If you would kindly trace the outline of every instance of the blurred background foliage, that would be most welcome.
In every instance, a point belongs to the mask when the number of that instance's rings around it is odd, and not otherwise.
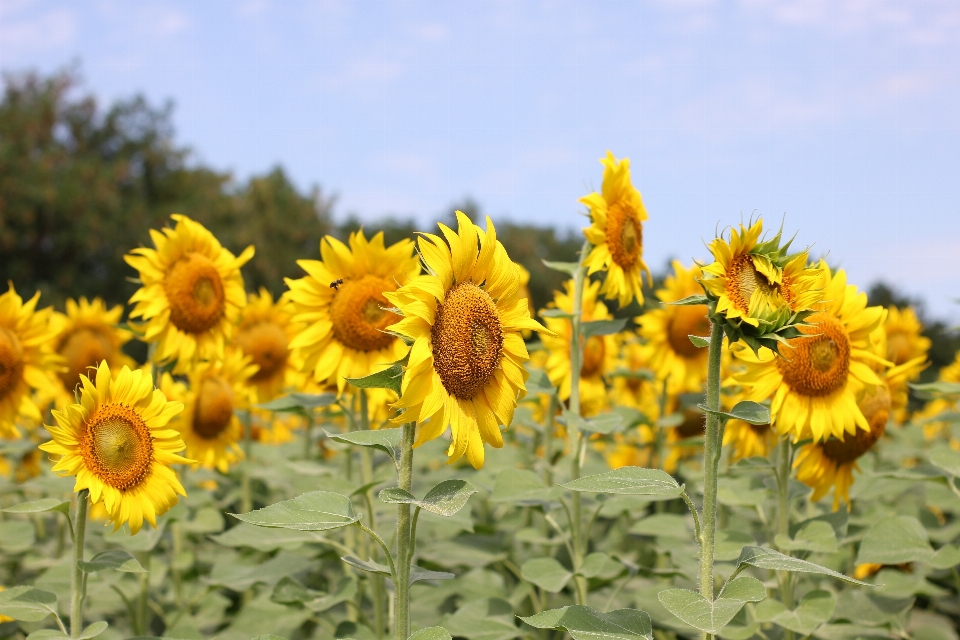
[[[6,74],[0,112],[0,275],[27,298],[40,289],[43,302],[62,308],[66,297],[101,296],[110,304],[124,304],[137,287],[129,280],[134,273],[121,259],[131,248],[149,242],[148,229],[166,225],[172,212],[184,213],[205,225],[235,254],[251,243],[256,246],[256,256],[243,270],[248,290],[265,287],[277,296],[285,289],[283,278],[302,275],[295,259],[317,257],[320,239],[327,233],[345,240],[349,233],[363,226],[371,233],[382,229],[389,244],[420,230],[413,219],[395,215],[364,223],[353,213],[338,221],[334,216],[335,196],[316,186],[302,193],[280,167],[238,184],[229,173],[202,166],[188,148],[175,143],[172,102],[158,107],[138,96],[103,107],[85,91],[75,71],[68,70],[46,77],[34,73]],[[541,260],[574,261],[583,239],[579,230],[538,226],[515,220],[498,220],[497,233],[511,257],[531,271],[529,290],[538,309],[547,304],[564,276],[543,266]],[[915,306],[933,343],[923,380],[933,380],[940,367],[951,362],[960,345],[960,335],[945,323],[925,316],[923,300],[913,299],[881,282],[868,288],[871,304]],[[467,197],[437,217],[451,224],[455,208],[480,221],[484,215],[476,202]],[[638,314],[636,303],[615,313],[620,317]],[[652,265],[658,283],[669,265]],[[648,293],[646,305],[657,304]]]

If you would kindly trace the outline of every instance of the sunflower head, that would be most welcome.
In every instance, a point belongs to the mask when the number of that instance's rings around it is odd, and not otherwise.
[[[46,426],[54,439],[41,445],[39,449],[60,457],[52,469],[59,474],[76,476],[75,491],[88,489],[92,504],[102,500],[110,521],[117,529],[126,521],[134,534],[140,529],[144,520],[156,527],[156,516],[161,515],[177,502],[177,495],[186,495],[170,464],[192,462],[176,454],[185,447],[177,432],[167,428],[167,423],[183,409],[181,402],[169,401],[161,391],[154,389],[152,379],[148,373],[123,367],[115,375],[104,360],[97,369],[95,379],[81,376],[80,403],[67,405],[63,411],[53,410],[56,426]]]
[[[414,277],[398,290],[383,294],[403,316],[387,328],[412,342],[398,402],[394,406],[404,411],[393,420],[398,423],[415,422],[419,425],[415,447],[440,436],[449,426],[453,437],[448,453],[451,463],[464,455],[475,468],[483,466],[485,442],[499,448],[503,443],[499,425],[510,426],[519,395],[524,392],[527,373],[522,365],[529,357],[520,331],[544,329],[530,317],[526,300],[519,295],[519,272],[496,237],[496,230],[488,217],[485,231],[458,210],[458,231],[439,224],[443,237],[423,233],[417,245],[428,273]]]
[[[139,272],[141,287],[129,300],[136,304],[129,317],[142,318],[143,322],[138,328],[144,340],[155,343],[154,360],[161,364],[176,361],[175,373],[186,373],[195,362],[222,358],[225,343],[231,338],[240,310],[247,303],[240,269],[255,253],[251,245],[238,258],[222,247],[218,240],[202,225],[181,214],[173,214],[176,227],[150,231],[155,248],[136,248],[125,256],[125,261]]]
[[[586,238],[592,247],[584,262],[591,274],[601,271],[605,272],[601,293],[607,298],[616,298],[622,308],[634,299],[643,304],[641,273],[646,272],[649,280],[650,271],[643,259],[643,237],[642,222],[648,218],[640,193],[631,183],[629,158],[618,161],[608,150],[606,157],[599,160],[604,167],[601,193],[595,192],[581,198],[580,202],[588,207],[592,225],[583,230]]]
[[[280,395],[286,387],[299,386],[301,376],[289,346],[300,328],[292,321],[295,310],[292,303],[285,298],[275,302],[269,291],[262,288],[258,293],[249,293],[247,303],[242,311],[236,334],[236,344],[244,354],[249,356],[259,370],[249,379],[256,389],[258,402],[268,401]]]
[[[741,224],[738,230],[730,227],[729,238],[717,237],[709,246],[715,262],[703,268],[702,286],[706,295],[711,321],[720,323],[731,343],[742,340],[756,352],[763,345],[776,352],[783,340],[799,336],[799,328],[823,294],[819,268],[807,266],[808,251],[788,254],[791,241],[782,242],[782,229],[771,239],[762,241],[762,218],[748,226]]]

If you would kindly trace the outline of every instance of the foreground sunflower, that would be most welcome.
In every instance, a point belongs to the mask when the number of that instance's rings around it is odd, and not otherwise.
[[[122,351],[122,347],[133,337],[132,333],[117,326],[123,314],[123,305],[117,305],[108,309],[104,301],[98,297],[91,302],[82,296],[79,301],[68,299],[65,306],[66,314],[55,313],[53,322],[57,329],[57,336],[55,340],[55,350],[61,357],[65,366],[58,374],[66,393],[60,394],[60,404],[72,403],[74,396],[74,389],[80,382],[80,376],[97,367],[100,362],[106,361],[115,370],[119,370],[122,366],[135,367],[135,362]]]
[[[187,409],[170,424],[178,431],[186,446],[186,455],[195,461],[195,465],[227,473],[230,466],[242,459],[244,454],[238,443],[243,436],[243,427],[236,413],[237,409],[249,407],[255,390],[248,383],[258,369],[248,357],[238,350],[233,349],[226,352],[224,359],[217,361],[200,363],[190,371],[187,385],[174,381],[167,373],[163,376],[162,387],[172,397],[182,400]]]
[[[747,227],[741,223],[739,230],[730,228],[728,240],[719,236],[708,245],[715,261],[702,269],[701,284],[707,296],[712,319],[723,323],[724,332],[731,342],[743,340],[756,352],[761,345],[776,350],[781,338],[796,337],[798,325],[821,298],[819,268],[807,266],[808,251],[787,255],[791,242],[781,243],[781,232],[769,240],[761,240],[762,218]]]
[[[16,292],[11,282],[7,292],[0,296],[0,437],[18,438],[20,433],[15,423],[20,415],[38,423],[42,421],[41,411],[32,397],[34,391],[41,391],[53,385],[53,374],[59,370],[59,358],[51,351],[51,345],[57,329],[51,323],[53,308],[36,311],[40,295],[38,291],[26,304]]]
[[[591,336],[584,341],[580,375],[580,390],[581,412],[586,418],[599,413],[606,404],[607,395],[604,375],[615,368],[617,359],[617,341],[613,335]],[[570,399],[572,379],[570,350],[572,327],[569,318],[545,317],[546,330],[541,335],[542,342],[549,355],[545,365],[545,370],[552,384],[558,388],[558,396],[563,401]],[[606,306],[598,297],[601,285],[597,280],[584,284],[582,304],[582,322],[613,319]],[[574,307],[574,283],[572,279],[564,283],[563,291],[555,291],[553,302],[547,306],[571,313]]]
[[[172,214],[176,227],[150,231],[155,249],[142,247],[134,249],[125,256],[125,261],[139,272],[141,286],[129,300],[136,304],[129,317],[143,319],[144,323],[139,329],[144,340],[156,344],[153,359],[158,365],[176,361],[174,373],[187,373],[194,362],[222,358],[225,344],[232,338],[235,322],[247,300],[240,268],[254,256],[254,246],[249,246],[237,257],[221,246],[220,242],[202,225],[181,214]]]
[[[449,425],[453,439],[447,453],[452,463],[464,455],[478,470],[484,464],[484,442],[499,449],[503,443],[499,425],[510,426],[519,395],[524,393],[528,374],[522,364],[530,358],[521,335],[521,330],[545,331],[530,315],[526,300],[519,297],[519,273],[496,236],[494,225],[487,217],[485,232],[458,210],[458,232],[439,224],[445,240],[433,234],[422,234],[417,246],[429,274],[417,276],[398,290],[384,294],[403,315],[403,319],[387,328],[413,341],[399,399],[395,406],[405,411],[393,420],[397,423],[417,422],[416,447],[441,435]]]
[[[88,488],[91,502],[95,504],[101,501],[115,530],[127,522],[132,534],[140,530],[144,520],[156,528],[156,517],[164,513],[186,494],[170,465],[193,462],[175,453],[184,449],[184,444],[176,431],[168,428],[168,422],[183,410],[181,402],[168,401],[162,392],[154,388],[151,376],[146,372],[123,367],[114,375],[105,360],[98,367],[93,381],[85,375],[81,376],[80,402],[52,412],[58,426],[46,426],[54,440],[41,444],[39,449],[60,457],[52,469],[59,474],[76,476],[75,493]]]
[[[387,309],[391,306],[384,295],[420,272],[419,262],[414,253],[414,242],[404,239],[386,248],[382,231],[368,240],[361,230],[349,235],[349,246],[330,236],[324,238],[320,245],[321,260],[299,260],[298,264],[308,275],[299,279],[285,279],[290,290],[284,295],[295,304],[296,313],[293,320],[304,327],[290,344],[306,371],[311,372],[316,383],[334,385],[342,393],[346,387],[346,378],[364,377],[403,357],[407,349],[403,342],[385,330],[401,318]]]
[[[793,465],[797,470],[797,479],[813,489],[811,501],[818,501],[834,488],[833,509],[837,510],[842,503],[850,504],[849,490],[854,481],[853,470],[859,470],[857,462],[883,436],[891,412],[891,397],[886,383],[865,389],[857,406],[868,423],[868,430],[858,430],[854,435],[848,435],[842,439],[832,438],[822,442],[815,442],[802,446]]]
[[[678,261],[672,261],[673,273],[665,278],[663,287],[654,294],[662,304],[636,319],[639,334],[644,340],[643,357],[658,379],[667,382],[669,394],[702,392],[707,372],[707,349],[696,347],[689,339],[690,335],[709,337],[711,329],[707,305],[676,305],[668,304],[701,293],[702,289],[698,281],[702,275],[700,267],[695,265],[688,269]]]
[[[257,392],[257,402],[266,402],[275,398],[288,387],[299,386],[301,377],[298,373],[299,368],[291,355],[290,344],[297,335],[298,327],[291,321],[295,311],[293,304],[287,300],[274,301],[270,292],[263,288],[257,293],[249,293],[247,304],[242,310],[235,341],[243,353],[249,356],[259,369],[250,379]]]
[[[760,402],[771,398],[771,424],[780,435],[791,435],[795,440],[810,437],[819,442],[831,437],[843,439],[846,434],[854,436],[858,430],[869,431],[869,423],[856,402],[866,385],[882,385],[883,381],[871,367],[875,365],[888,366],[874,354],[871,335],[884,320],[885,310],[880,306],[868,307],[866,294],[847,284],[845,271],[832,272],[822,261],[823,300],[800,328],[801,336],[789,340],[777,355],[765,347],[756,354],[746,349],[737,349],[736,354],[746,369],[734,379],[744,387],[746,399]]]
[[[606,157],[599,160],[604,167],[601,193],[594,192],[578,200],[588,207],[592,226],[583,229],[587,241],[593,246],[583,263],[588,269],[588,275],[604,270],[605,276],[601,291],[607,299],[617,298],[620,307],[628,306],[635,298],[641,305],[643,301],[641,272],[646,272],[650,280],[650,271],[643,259],[643,243],[642,222],[649,219],[639,191],[632,185],[629,159],[616,160],[609,150]]]

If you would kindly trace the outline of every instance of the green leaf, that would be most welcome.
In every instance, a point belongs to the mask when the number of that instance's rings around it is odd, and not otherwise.
[[[960,547],[948,544],[940,548],[936,552],[926,563],[936,569],[948,569],[960,565]]]
[[[26,640],[53,640],[68,639],[71,637],[57,629],[41,629],[43,630],[38,630],[31,633],[27,636]]]
[[[829,621],[833,614],[836,604],[836,597],[830,592],[823,590],[814,590],[805,594],[796,609],[792,611],[784,611],[774,616],[771,621],[782,627],[803,635],[809,635],[822,624]]]
[[[600,577],[604,579],[610,579],[621,574],[624,569],[624,565],[602,552],[594,552],[589,554],[585,557],[578,573],[587,578],[591,578]]]
[[[542,370],[528,367],[527,369],[529,376],[525,384],[526,391],[528,395],[535,394],[544,394],[551,395],[557,392],[553,386],[548,377]]]
[[[392,579],[389,567],[372,560],[364,561],[352,556],[344,556],[341,559],[348,564],[364,571],[383,575]],[[412,584],[418,581],[454,579],[455,575],[451,573],[428,570],[415,565],[411,566],[409,583]]]
[[[744,546],[755,545],[756,541],[753,536],[745,532],[729,529],[721,529],[716,531],[714,556],[716,561],[733,561],[737,560]]]
[[[738,419],[754,425],[765,425],[770,423],[770,416],[768,408],[758,403],[750,401],[741,401],[728,412],[711,410],[703,404],[698,404],[697,407],[707,413],[718,416],[725,420],[734,419]]]
[[[704,337],[693,335],[688,335],[688,338],[693,345],[698,348],[704,348],[709,347],[710,343],[710,337]]]
[[[857,558],[857,564],[872,563],[894,565],[909,562],[926,562],[933,556],[927,532],[921,523],[913,516],[897,515],[887,517],[878,521],[870,528],[861,542]]]
[[[579,263],[573,262],[561,262],[542,260],[543,264],[550,269],[565,273],[573,277],[575,277],[580,267]]]
[[[283,501],[246,514],[229,514],[240,520],[256,526],[299,530],[300,531],[323,531],[350,525],[359,520],[360,516],[355,514],[349,498],[335,493],[323,491],[314,491],[290,500]]]
[[[317,613],[325,611],[342,602],[352,599],[357,594],[357,581],[352,577],[341,578],[333,592],[326,594],[307,588],[294,578],[287,576],[277,583],[271,595],[271,600],[281,604],[300,604]]]
[[[641,519],[635,522],[630,529],[630,534],[682,539],[692,536],[691,520],[686,516],[668,513],[659,513]]]
[[[344,556],[340,559],[350,565],[363,571],[383,575],[391,578],[392,576],[389,566],[381,564],[371,559],[367,561],[363,561],[353,556]]]
[[[623,330],[627,322],[627,318],[620,318],[618,319],[604,320],[586,321],[581,324],[581,333],[584,339],[594,336],[599,336],[612,335],[618,333]]]
[[[548,488],[544,485],[542,478],[531,470],[523,469],[507,468],[498,474],[490,500],[494,502],[512,502],[522,506],[531,506],[557,501],[559,491],[556,487]]]
[[[8,554],[13,555],[22,553],[32,548],[35,543],[35,528],[33,523],[28,521],[17,519],[12,519],[4,521],[0,521],[0,550]]]
[[[249,547],[262,552],[270,552],[280,549],[292,549],[300,547],[307,542],[317,542],[319,536],[315,533],[308,531],[294,531],[287,529],[265,529],[245,523],[240,523],[221,534],[208,536],[211,540],[226,547]]]
[[[919,384],[909,384],[910,387],[919,392],[931,395],[955,395],[960,394],[960,383],[940,381],[936,382]]]
[[[399,428],[388,428],[379,430],[357,431],[342,433],[332,433],[325,430],[325,434],[334,441],[357,446],[369,447],[387,453],[394,461],[395,465],[399,465],[400,451],[399,445],[403,431]]]
[[[29,586],[18,586],[0,592],[0,615],[5,615],[16,620],[31,622],[39,621],[52,614],[56,615],[56,608],[57,598],[56,594]]]
[[[811,552],[834,553],[838,548],[838,541],[833,527],[825,521],[812,521],[801,527],[793,539],[779,533],[774,540],[780,549],[813,551]]]
[[[786,555],[769,548],[750,546],[743,549],[738,560],[738,571],[747,566],[766,569],[821,574],[830,576],[847,582],[867,586],[871,586],[866,583],[813,563]]]
[[[477,490],[465,480],[451,479],[442,482],[429,491],[423,499],[419,500],[409,492],[399,488],[389,488],[381,491],[379,497],[382,501],[392,504],[412,504],[426,511],[447,517],[454,516]]]
[[[660,303],[667,305],[682,306],[705,305],[709,302],[705,295],[699,294],[697,295],[692,295],[676,301]]]
[[[38,500],[22,503],[1,509],[2,512],[16,514],[32,514],[53,511],[61,512],[65,515],[69,515],[70,502],[54,498],[46,498]]]
[[[521,568],[521,573],[524,579],[551,593],[559,593],[573,575],[554,558],[535,558],[525,561]]]
[[[122,572],[133,573],[146,573],[146,571],[134,557],[129,552],[119,549],[113,549],[96,554],[90,561],[81,561],[77,563],[84,573],[95,573],[101,571],[110,569]]]
[[[345,378],[346,381],[358,388],[380,388],[392,390],[399,395],[401,391],[401,384],[406,358],[402,360],[394,363],[382,370],[361,378]]]
[[[931,450],[928,455],[929,460],[932,465],[949,475],[955,477],[960,477],[960,454],[947,446],[943,446]]]
[[[568,319],[573,317],[572,313],[561,309],[551,308],[546,309],[542,309],[539,313],[542,317],[547,318],[566,318]]]
[[[414,632],[409,638],[409,640],[451,640],[452,637],[448,631],[441,627],[428,627]]]
[[[259,408],[275,412],[298,412],[331,405],[336,403],[337,398],[335,393],[327,393],[313,394],[294,392],[265,403],[258,405]]]
[[[422,568],[416,565],[412,565],[410,572],[410,584],[420,581],[437,580],[446,580],[456,578],[455,574],[449,572],[435,571]]]
[[[673,589],[662,591],[658,594],[658,598],[665,608],[682,621],[702,631],[715,634],[724,628],[747,602],[757,602],[766,598],[766,590],[761,582],[755,578],[742,576],[729,582],[716,600],[711,602],[698,593],[685,589]]]
[[[568,410],[564,410],[561,416],[556,419],[559,423],[571,428],[575,428],[582,432],[591,432],[605,434],[609,434],[614,432],[623,430],[625,423],[624,416],[616,412],[608,412],[589,419],[585,419],[574,413]]]
[[[662,470],[627,466],[601,474],[582,478],[560,485],[569,490],[583,492],[610,493],[624,495],[633,495],[675,497],[680,495],[683,489],[671,475]]]
[[[554,629],[566,631],[573,640],[653,640],[651,620],[647,613],[632,609],[619,609],[605,614],[585,605],[573,605],[558,609],[548,610],[529,617],[519,617],[527,624],[538,629]]]
[[[82,631],[78,638],[82,640],[88,640],[99,635],[109,627],[108,623],[104,621],[99,621],[91,624],[84,629]]]

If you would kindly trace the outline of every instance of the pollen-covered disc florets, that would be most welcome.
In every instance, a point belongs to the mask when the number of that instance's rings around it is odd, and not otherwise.
[[[504,340],[502,329],[495,304],[488,293],[473,283],[465,282],[455,286],[437,307],[436,321],[431,332],[432,346],[435,368],[445,388],[451,395],[464,399],[473,398],[489,381],[500,364]]]
[[[799,335],[799,327],[821,297],[820,268],[807,265],[808,251],[788,255],[791,240],[781,244],[782,232],[778,232],[771,240],[761,241],[762,218],[748,227],[741,224],[739,230],[730,228],[729,239],[718,237],[709,245],[715,261],[702,269],[701,281],[712,321],[721,323],[731,343],[743,340],[756,352],[763,345],[775,351],[783,340]]]

